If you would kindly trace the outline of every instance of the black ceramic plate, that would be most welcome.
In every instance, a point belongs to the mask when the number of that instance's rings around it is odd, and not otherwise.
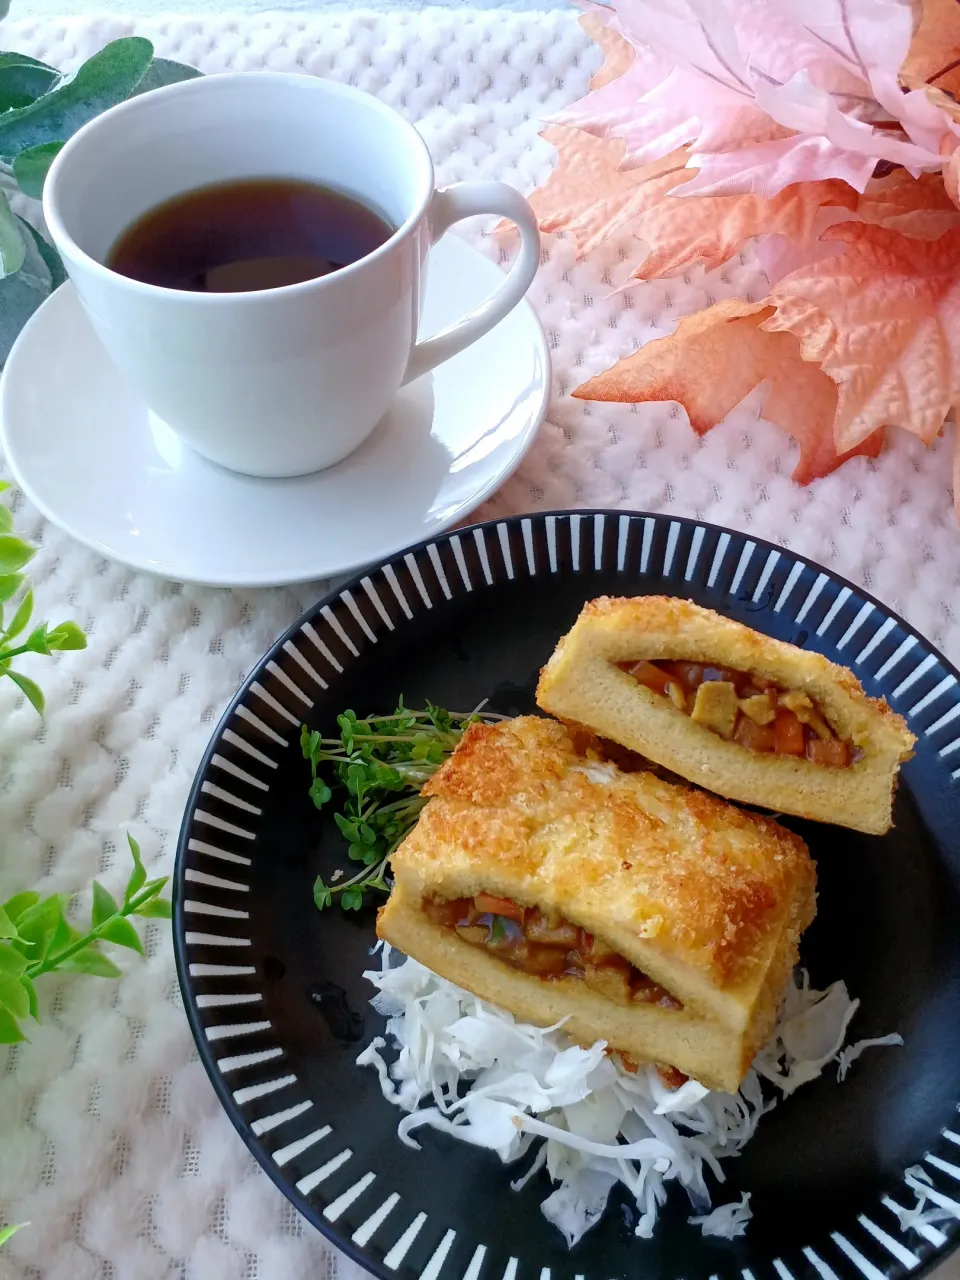
[[[893,1206],[914,1204],[903,1171],[921,1163],[941,1195],[960,1201],[960,688],[955,671],[915,631],[857,589],[782,549],[698,522],[608,511],[519,518],[460,531],[399,556],[321,602],[267,653],[226,714],[203,760],[182,828],[176,879],[176,951],[185,1004],[203,1061],[225,1109],[254,1155],[305,1217],[375,1274],[413,1280],[610,1280],[635,1276],[658,1280],[745,1276],[746,1280],[872,1280],[924,1271],[959,1242],[960,1222],[901,1230]],[[915,757],[903,770],[893,833],[881,839],[796,821],[819,865],[819,915],[803,941],[803,957],[817,986],[842,977],[863,1003],[852,1029],[854,1039],[900,1031],[906,1046],[865,1053],[842,1085],[830,1071],[767,1115],[740,1160],[728,1162],[727,1201],[750,1190],[754,1215],[745,1236],[731,1242],[705,1238],[685,1222],[690,1210],[682,1190],[672,1191],[652,1241],[635,1239],[631,1205],[614,1197],[603,1219],[571,1252],[538,1210],[549,1187],[544,1173],[516,1195],[497,1156],[425,1130],[420,1154],[395,1137],[399,1112],[383,1100],[374,1071],[355,1067],[356,1055],[381,1028],[362,975],[374,937],[373,913],[316,912],[312,880],[343,862],[342,840],[307,800],[308,771],[299,749],[300,722],[331,732],[337,712],[373,713],[430,700],[460,710],[486,699],[503,714],[532,712],[536,673],[586,600],[601,594],[677,594],[852,667],[871,695],[885,695],[919,737]]]

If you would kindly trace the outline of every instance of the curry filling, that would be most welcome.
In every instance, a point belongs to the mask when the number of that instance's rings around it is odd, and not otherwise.
[[[633,964],[594,935],[560,917],[547,915],[536,908],[525,908],[512,900],[481,892],[474,897],[449,900],[425,898],[421,908],[431,921],[455,932],[466,943],[489,951],[514,969],[546,979],[576,977],[601,996],[624,1006],[638,1002],[681,1011],[683,1005]]]
[[[763,677],[718,666],[677,660],[641,661],[616,664],[646,688],[669,699],[677,709],[716,734],[756,752],[806,758],[816,764],[846,768],[862,756],[852,744],[839,738],[808,694],[794,690],[783,690]]]

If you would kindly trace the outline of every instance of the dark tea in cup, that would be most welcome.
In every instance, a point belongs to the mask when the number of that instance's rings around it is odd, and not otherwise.
[[[278,178],[254,178],[215,184],[185,192],[150,209],[119,236],[109,251],[106,265],[126,277],[160,287],[198,292],[244,292],[277,288],[325,276],[367,256],[389,239],[394,230],[380,214],[351,196],[333,188],[301,180]]]

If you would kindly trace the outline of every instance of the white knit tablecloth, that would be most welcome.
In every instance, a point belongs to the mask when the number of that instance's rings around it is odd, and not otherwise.
[[[32,1221],[0,1254],[0,1276],[49,1280],[319,1280],[352,1271],[294,1211],[252,1160],[217,1103],[199,1062],[181,1009],[167,924],[150,922],[145,963],[131,956],[120,983],[70,978],[42,980],[46,1019],[25,1045],[0,1052],[0,1222]],[[532,293],[554,350],[554,395],[548,419],[521,468],[479,515],[579,506],[653,509],[733,525],[815,558],[881,597],[958,661],[960,549],[949,484],[952,430],[929,451],[904,435],[876,463],[860,459],[806,490],[789,481],[796,447],[745,404],[705,439],[697,440],[676,408],[589,405],[568,398],[575,385],[754,271],[748,260],[719,272],[612,294],[624,245],[577,265],[570,240],[551,239]],[[225,592],[162,582],[101,559],[43,523],[26,502],[15,497],[18,525],[43,542],[34,574],[42,613],[54,621],[72,615],[88,630],[89,650],[29,666],[48,691],[48,715],[41,722],[7,681],[0,682],[0,900],[22,886],[71,893],[97,875],[116,893],[128,869],[123,832],[139,838],[152,874],[171,871],[179,822],[190,783],[208,736],[237,685],[270,643],[325,587]],[[428,10],[417,12],[170,18],[133,22],[118,17],[3,22],[0,45],[68,68],[117,35],[137,32],[154,40],[159,53],[213,71],[270,67],[349,80],[389,101],[417,122],[434,152],[442,181],[496,175],[527,191],[548,173],[552,152],[537,137],[537,118],[582,94],[596,57],[569,14]]]

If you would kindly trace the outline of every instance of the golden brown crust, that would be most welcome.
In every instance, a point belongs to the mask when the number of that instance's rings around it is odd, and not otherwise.
[[[604,597],[588,602],[542,671],[537,691],[537,703],[553,716],[578,723],[645,756],[685,778],[728,798],[879,834],[890,828],[893,789],[899,764],[909,757],[915,740],[903,720],[882,701],[868,697],[852,673],[817,654],[772,639],[683,599],[644,596],[624,599]],[[765,677],[782,688],[806,693],[823,712],[837,736],[858,748],[862,758],[844,770],[797,758],[756,753],[718,736],[618,669],[616,663],[640,659],[675,659],[716,664]]]
[[[428,895],[454,899],[486,891],[560,915],[599,936],[693,1009],[709,1010],[732,1026],[744,1026],[777,948],[795,899],[804,901],[802,929],[813,915],[815,873],[803,842],[771,819],[748,813],[693,788],[672,785],[644,772],[629,774],[578,756],[563,725],[536,717],[522,717],[500,724],[471,726],[456,751],[423,789],[430,800],[415,828],[392,857],[393,874],[415,902]]]

